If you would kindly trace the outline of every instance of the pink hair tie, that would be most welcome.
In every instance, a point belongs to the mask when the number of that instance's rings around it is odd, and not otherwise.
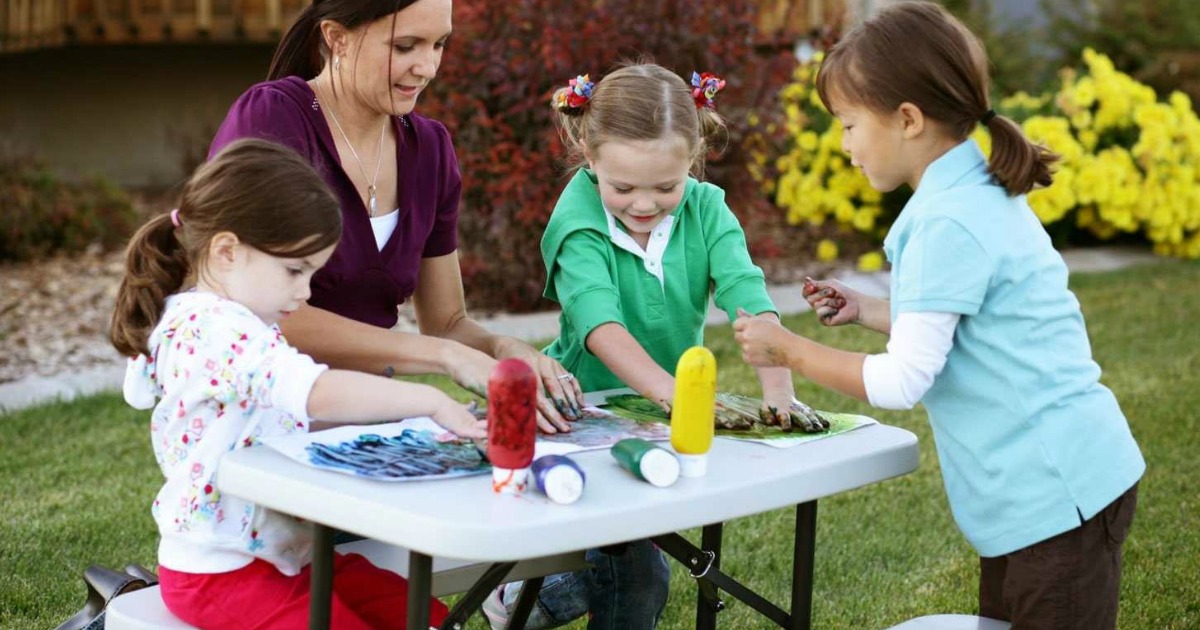
[[[181,223],[179,215],[179,209],[175,207],[170,213],[170,218],[172,223],[176,228],[181,227]]]

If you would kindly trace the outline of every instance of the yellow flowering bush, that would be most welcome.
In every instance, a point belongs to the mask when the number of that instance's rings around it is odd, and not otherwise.
[[[1029,203],[1039,219],[1058,237],[1082,230],[1103,240],[1123,234],[1142,234],[1159,254],[1200,259],[1200,121],[1188,96],[1177,91],[1161,102],[1153,89],[1116,70],[1106,56],[1087,49],[1083,54],[1084,68],[1061,71],[1061,87],[1054,93],[1039,95],[1018,93],[999,100],[997,111],[1022,123],[1026,135],[1061,155],[1053,186],[1029,193]],[[781,110],[750,120],[757,131],[750,136],[751,174],[794,224],[833,221],[880,239],[911,192],[878,193],[840,151],[841,126],[821,105],[814,84],[819,58],[796,69],[791,83],[780,92]],[[990,137],[981,125],[973,135],[986,153],[990,150]]]

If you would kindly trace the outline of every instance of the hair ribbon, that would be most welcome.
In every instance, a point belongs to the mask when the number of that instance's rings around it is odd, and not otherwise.
[[[707,108],[715,108],[713,100],[717,93],[725,87],[726,81],[711,73],[698,73],[694,71],[691,79],[692,93],[697,109]]]

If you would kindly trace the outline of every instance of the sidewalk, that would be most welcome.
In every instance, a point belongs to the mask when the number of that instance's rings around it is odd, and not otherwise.
[[[58,399],[65,400],[122,388],[125,361],[117,359],[110,365],[51,376],[31,376],[0,385],[0,414]],[[1163,260],[1146,251],[1111,247],[1065,251],[1063,256],[1071,273],[1086,273],[1110,271],[1140,264]],[[558,335],[558,311],[514,315],[502,315],[480,320],[481,324],[490,331],[530,341],[547,340]],[[801,283],[769,286],[768,291],[782,316],[808,311],[808,306],[801,296]],[[836,278],[869,294],[883,297],[888,294],[889,280],[887,272],[864,274],[852,271],[836,274]],[[726,314],[713,308],[706,319],[709,325],[728,323]]]

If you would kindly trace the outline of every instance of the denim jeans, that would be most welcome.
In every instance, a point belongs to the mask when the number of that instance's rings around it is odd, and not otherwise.
[[[656,625],[668,599],[670,570],[664,555],[648,540],[639,540],[612,548],[587,550],[586,558],[591,568],[571,573],[564,573],[547,576],[526,626],[527,630],[541,630],[562,625],[589,613],[588,630],[652,630]],[[505,588],[503,602],[510,615],[515,606],[520,584],[512,583]]]

